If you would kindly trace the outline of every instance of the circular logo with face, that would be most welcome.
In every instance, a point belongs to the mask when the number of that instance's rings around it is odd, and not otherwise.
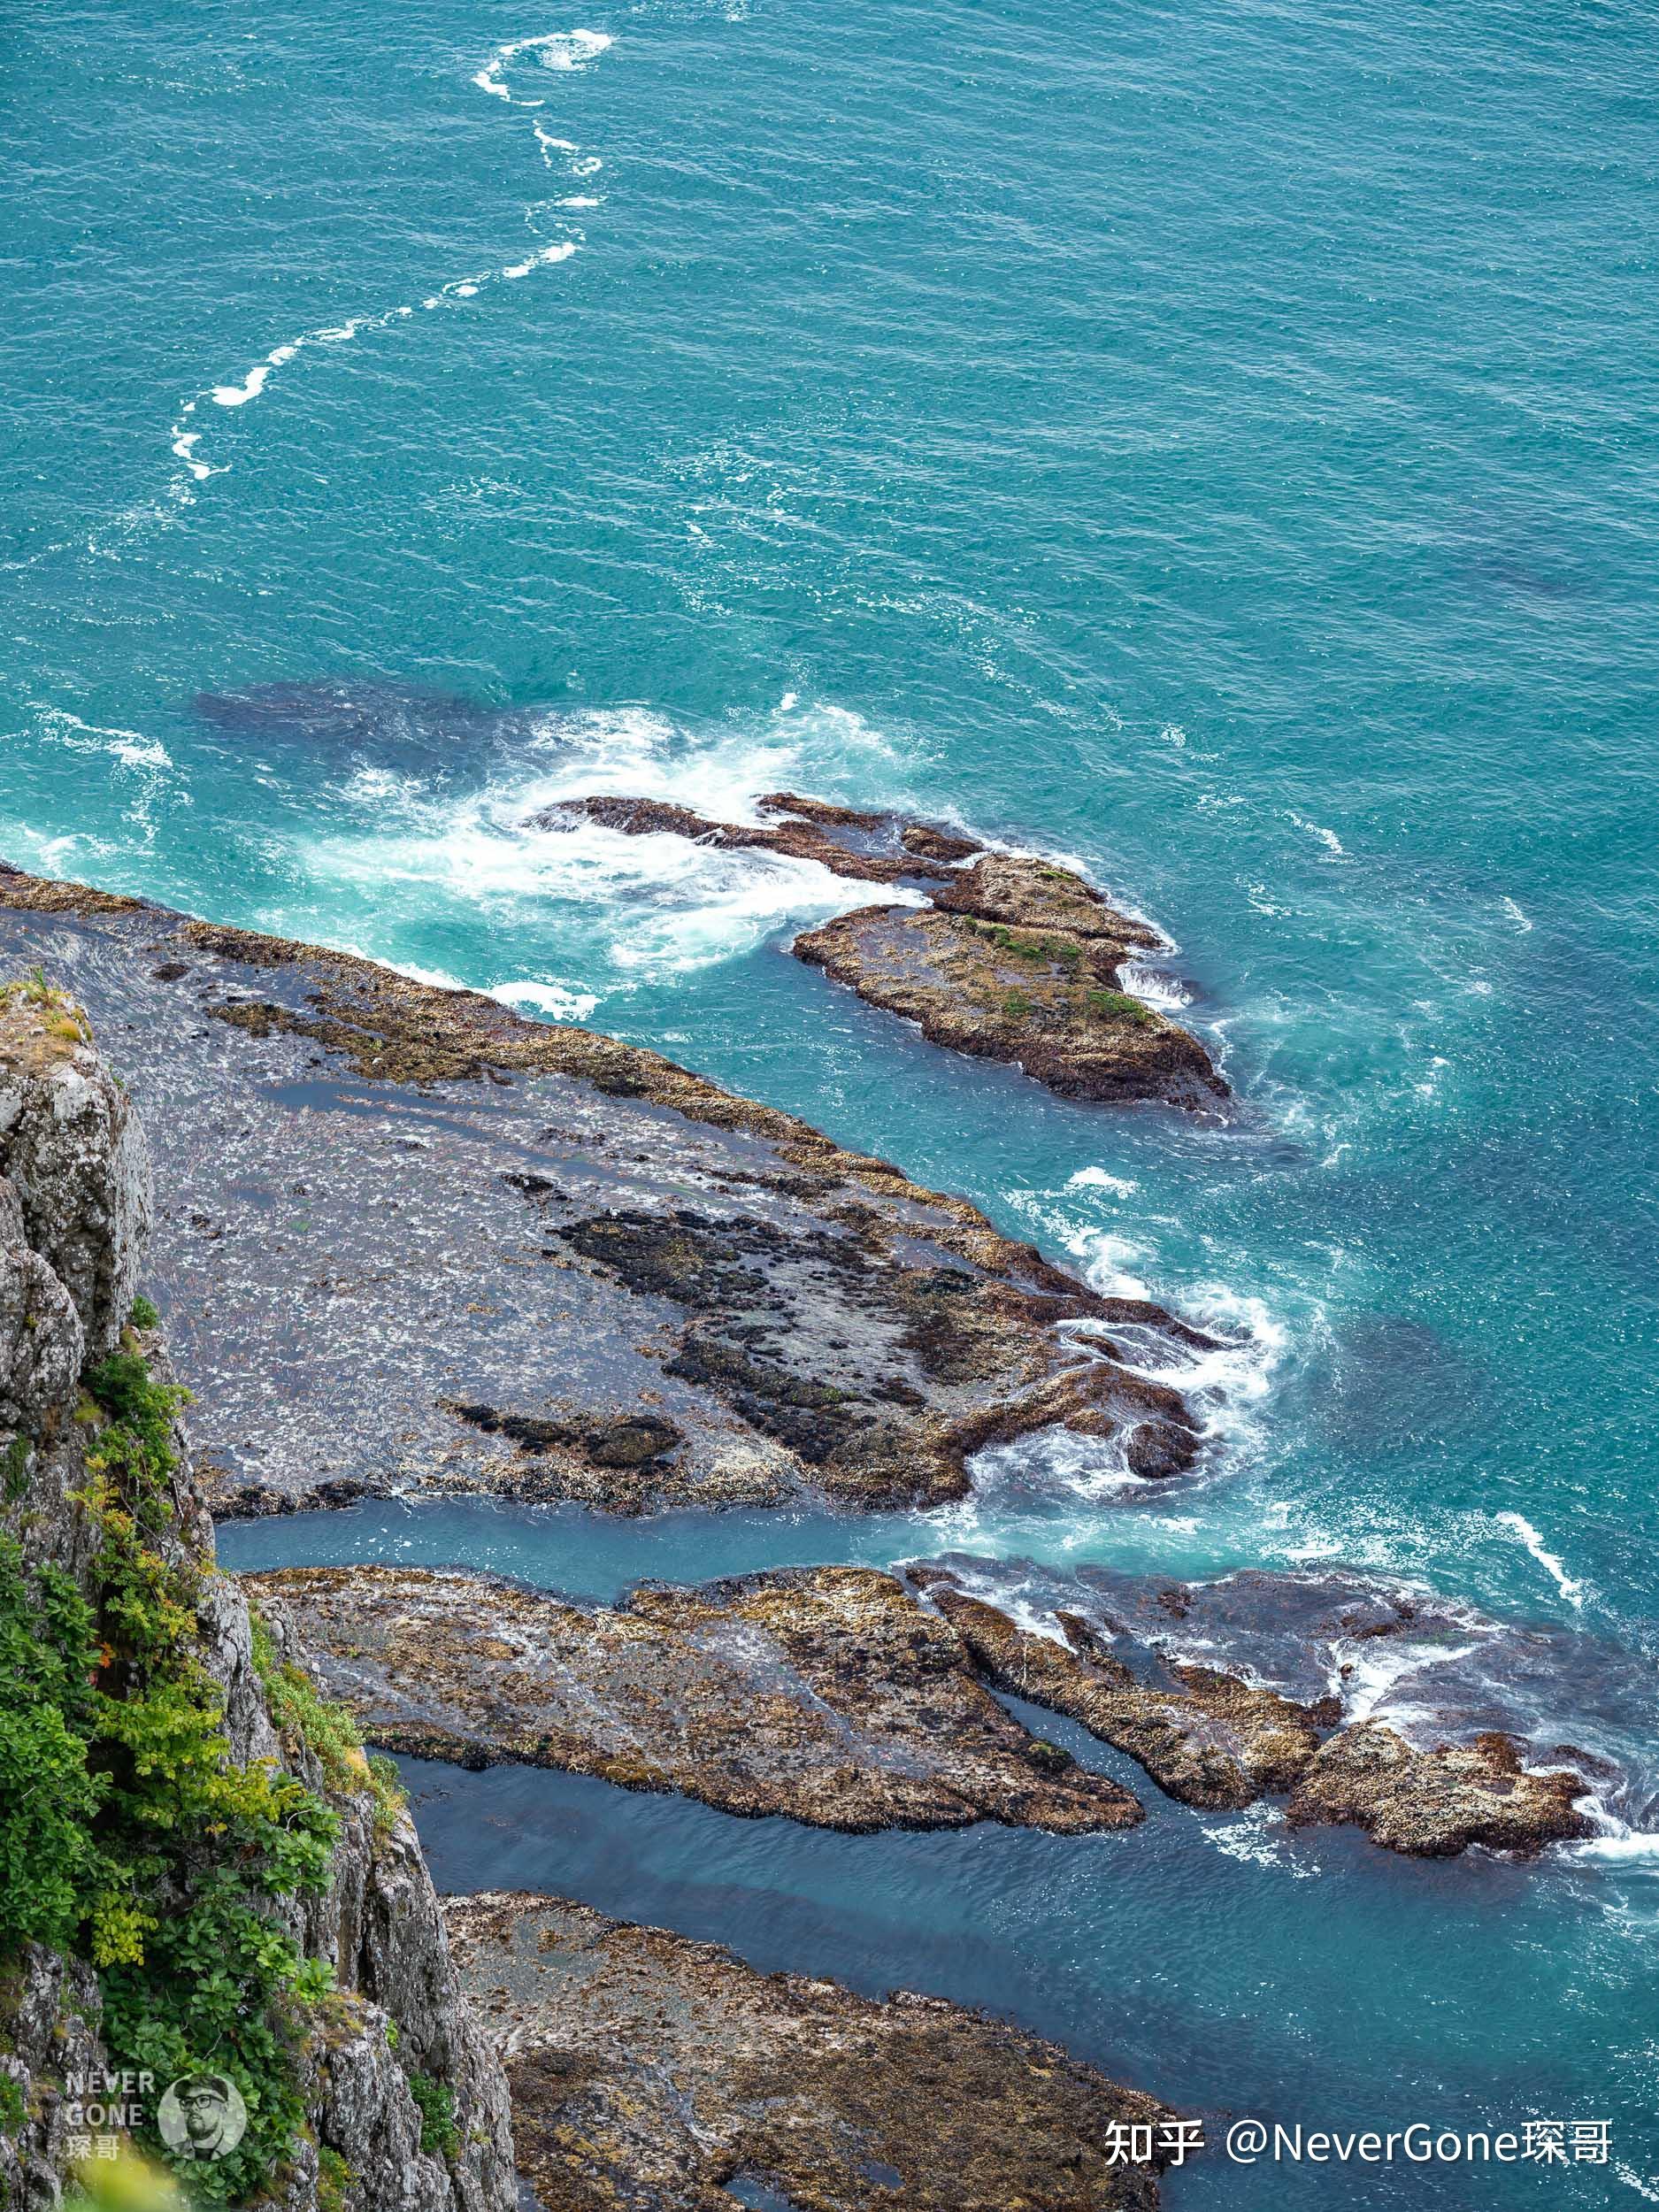
[[[183,2077],[171,2084],[161,2099],[157,2112],[158,2132],[176,2160],[206,2162],[222,2159],[236,2150],[246,2131],[248,2117],[244,2101],[234,2083],[226,2075],[204,2072]]]

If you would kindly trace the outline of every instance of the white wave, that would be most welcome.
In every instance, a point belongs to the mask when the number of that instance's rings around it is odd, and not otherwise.
[[[1510,896],[1505,895],[1501,900],[1500,903],[1521,933],[1532,933],[1534,925],[1517,902]]]
[[[1518,1512],[1505,1509],[1494,1516],[1495,1525],[1510,1531],[1556,1584],[1563,1598],[1576,1609],[1581,1609],[1590,1586],[1571,1576],[1561,1558],[1547,1548],[1544,1538],[1532,1524]]]
[[[219,385],[211,388],[210,396],[216,404],[225,408],[236,408],[250,403],[259,395],[274,367],[280,365],[273,357],[268,357],[266,360],[256,365],[240,385]],[[276,350],[289,358],[293,357],[294,347],[288,346]]]
[[[579,250],[574,242],[565,241],[551,245],[519,263],[504,267],[499,273],[505,280],[515,280],[526,277],[535,268],[554,264],[570,257]]]
[[[995,1569],[969,1561],[953,1561],[951,1570],[965,1593],[993,1606],[1026,1633],[1071,1649],[1051,1603],[1045,1598],[1033,1601],[1024,1586],[1011,1580],[1008,1571],[998,1563]],[[895,1563],[899,1567],[925,1562],[906,1561]]]
[[[1659,2175],[1653,2175],[1644,2177],[1624,2162],[1614,2160],[1613,2171],[1621,2183],[1632,2189],[1646,2200],[1659,2205]]]
[[[577,816],[537,828],[532,820],[561,800],[604,792],[668,797],[719,818],[753,818],[756,795],[801,778],[806,745],[826,723],[809,715],[787,730],[772,719],[753,729],[697,741],[646,709],[541,717],[510,772],[481,791],[462,795],[381,768],[361,767],[336,789],[334,814],[358,818],[298,847],[296,863],[334,901],[390,902],[426,921],[446,907],[483,915],[494,928],[536,936],[556,923],[560,939],[587,956],[580,980],[548,985],[587,998],[579,1015],[550,1002],[547,1010],[580,1019],[601,995],[710,964],[868,902],[868,887],[810,861],[762,851],[726,850],[669,833],[634,837]],[[920,895],[895,890],[893,899],[919,900]]]
[[[1346,850],[1335,832],[1309,820],[1293,810],[1289,811],[1288,818],[1296,826],[1322,843],[1333,856],[1347,857]]]
[[[596,995],[545,980],[522,979],[500,983],[489,987],[488,995],[511,1008],[529,1007],[557,1022],[581,1023],[592,1014],[598,1002]]]
[[[1659,1864],[1659,1832],[1634,1830],[1603,1815],[1610,1823],[1607,1832],[1563,1847],[1563,1856],[1617,1864]],[[1594,1806],[1587,1809],[1594,1817],[1599,1809]]]
[[[1132,959],[1124,964],[1119,972],[1123,988],[1146,1002],[1166,1012],[1173,1012],[1192,1005],[1194,994],[1174,977]]]
[[[1389,1721],[1404,1727],[1419,1711],[1427,1719],[1434,1716],[1432,1701],[1421,1704],[1401,1695],[1407,1683],[1466,1658],[1479,1647],[1479,1639],[1460,1646],[1414,1647],[1406,1637],[1371,1639],[1362,1644],[1345,1640],[1336,1646],[1329,1681],[1330,1690],[1345,1701],[1344,1721],[1353,1724],[1369,1719],[1386,1707]]]
[[[611,35],[581,29],[538,35],[500,45],[470,81],[479,88],[512,106],[540,107],[542,100],[515,98],[502,73],[522,54],[534,54],[541,68],[566,72],[582,69],[615,43]]]
[[[382,964],[415,981],[432,987],[449,990],[464,990],[468,987],[462,980],[445,971],[428,969],[414,964],[389,960]]]
[[[1035,1431],[1008,1443],[987,1448],[972,1456],[968,1468],[979,1506],[1017,1502],[1020,1496],[1069,1497],[1082,1504],[1099,1504],[1117,1498],[1146,1497],[1149,1486],[1127,1466],[1127,1432],[1100,1440],[1057,1427]],[[1055,1634],[1052,1621],[1043,1633]],[[1036,1626],[1034,1618],[1021,1624]]]
[[[119,726],[92,725],[65,709],[46,705],[35,707],[44,734],[76,750],[100,752],[133,769],[169,770],[174,764],[161,741]]]
[[[1101,1188],[1110,1190],[1116,1195],[1126,1198],[1134,1194],[1141,1186],[1134,1180],[1116,1176],[1098,1166],[1089,1166],[1077,1171],[1069,1178],[1066,1187],[1070,1189]]]

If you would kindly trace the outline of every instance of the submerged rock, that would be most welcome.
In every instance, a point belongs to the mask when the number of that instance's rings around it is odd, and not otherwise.
[[[283,1571],[244,1578],[259,1605],[278,1602],[298,1626],[319,1682],[352,1709],[367,1739],[386,1748],[477,1766],[506,1758],[598,1776],[627,1787],[682,1793],[740,1816],[778,1814],[840,1831],[956,1827],[982,1819],[1072,1833],[1127,1827],[1143,1816],[1133,1795],[1027,1732],[979,1682],[956,1635],[886,1574],[863,1568],[786,1570],[687,1589],[645,1586],[619,1608],[583,1606],[490,1577],[408,1569],[356,1567]]]
[[[1190,1108],[1214,1107],[1228,1088],[1195,1037],[1120,987],[1120,970],[1133,950],[1158,943],[1155,933],[1116,911],[1075,873],[1033,859],[987,855],[936,895],[931,907],[873,907],[836,918],[795,941],[795,953],[871,1002],[917,1023],[931,1042],[1013,1064],[1062,1095],[1102,1102],[1154,1100]]]
[[[557,803],[530,818],[526,826],[555,830],[587,819],[629,835],[675,834],[722,849],[761,849],[815,862],[844,877],[889,884],[949,880],[955,864],[983,850],[979,842],[943,828],[886,811],[861,810],[788,793],[776,793],[759,799],[757,810],[767,818],[761,824],[724,824],[664,800],[602,795]]]
[[[1153,2131],[1170,2111],[1149,2094],[1121,2086],[1038,2037],[942,2001],[902,1992],[876,2001],[826,1979],[759,1972],[719,1947],[618,1921],[557,1898],[498,1891],[449,1902],[450,1933],[472,2001],[500,2036],[507,2061],[521,2172],[545,2212],[598,2212],[601,2207],[649,2204],[653,2212],[715,2212],[733,2183],[750,2185],[744,2201],[787,2204],[802,2212],[874,2212],[900,2203],[915,2212],[1148,2212],[1158,2200],[1155,2163],[1128,2163],[1120,2153],[1130,2127]]]
[[[766,1505],[820,1493],[858,1509],[963,1496],[973,1451],[1052,1425],[1099,1440],[1148,1479],[1190,1468],[1200,1450],[1198,1423],[1178,1393],[1059,1327],[1079,1319],[1110,1326],[1120,1310],[956,1199],[918,1187],[889,1163],[842,1149],[800,1119],[731,1094],[659,1056],[581,1029],[526,1020],[482,995],[419,983],[361,958],[202,923],[132,901],[0,870],[0,963],[72,977],[152,1134],[157,1189],[151,1282],[183,1378],[200,1395],[199,1432],[215,1512],[253,1515],[346,1502],[372,1493],[485,1492],[635,1513],[667,1505]],[[1149,1305],[1138,1319],[1171,1361],[1207,1339]]]

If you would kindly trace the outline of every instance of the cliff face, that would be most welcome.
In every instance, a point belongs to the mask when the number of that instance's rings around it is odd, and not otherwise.
[[[134,2063],[158,2069],[145,2121],[172,2072],[213,2067],[234,2079],[253,2112],[244,2150],[220,2170],[198,2169],[193,2194],[339,2212],[505,2212],[516,2192],[504,2078],[472,2025],[434,1892],[401,1796],[306,1683],[288,1622],[252,1617],[241,1589],[212,1567],[211,1532],[151,1310],[136,1295],[149,1223],[150,1184],[144,1137],[76,1008],[41,986],[0,992],[0,2203],[28,2211],[59,2202],[79,2134],[73,2077]]]

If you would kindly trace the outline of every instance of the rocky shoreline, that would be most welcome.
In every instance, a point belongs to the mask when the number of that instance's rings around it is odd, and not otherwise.
[[[603,1606],[495,1576],[379,1565],[217,1575],[207,1517],[277,1515],[383,1494],[571,1501],[617,1516],[684,1508],[928,1509],[964,1496],[977,1452],[1053,1430],[1132,1479],[1167,1482],[1201,1463],[1204,1419],[1171,1379],[1220,1340],[1148,1301],[1102,1296],[955,1198],[645,1051],[332,953],[0,868],[0,968],[41,979],[0,996],[0,1458],[22,1572],[60,1567],[96,1593],[109,1547],[84,1516],[109,1415],[85,1397],[94,1356],[111,1351],[196,1394],[188,1440],[166,1396],[174,1482],[158,1565],[196,1593],[178,1630],[221,1697],[226,1761],[283,1763],[338,1825],[329,1882],[275,1916],[299,1950],[331,1969],[337,1994],[297,2062],[305,2145],[284,2172],[284,2212],[504,2212],[517,2170],[546,2212],[625,2202],[711,2209],[732,2185],[808,2212],[1025,2204],[1033,2212],[1156,2205],[1157,2166],[1112,2158],[1113,2131],[1168,2110],[1015,2028],[934,2000],[760,1973],[714,1947],[525,1893],[450,1901],[447,1933],[407,1815],[358,1743],[476,1767],[513,1760],[850,1835],[979,1824],[1103,1838],[1141,1826],[1143,1799],[1020,1716],[1056,1712],[1186,1806],[1230,1811],[1276,1800],[1290,1825],[1348,1824],[1394,1853],[1444,1858],[1479,1846],[1523,1855],[1588,1833],[1596,1760],[1564,1745],[1548,1755],[1489,1719],[1425,1735],[1355,1693],[1332,1650],[1423,1630],[1415,1601],[1348,1605],[1333,1625],[1297,1577],[1162,1585],[953,1555],[902,1568],[792,1566],[697,1585],[644,1584]],[[1144,933],[1068,872],[986,852],[946,830],[777,795],[772,847],[933,896],[848,918],[1028,969],[1051,1036]],[[108,2056],[91,1970],[37,1942],[4,2003],[27,2127],[8,2175],[25,2212],[57,2206],[65,2162],[62,2069]],[[1220,1096],[1200,1047],[1126,1015],[1091,1095],[1161,1095]],[[1070,1036],[1056,1088],[1088,1057]]]
[[[319,1682],[350,1707],[367,1740],[386,1749],[479,1766],[504,1757],[595,1775],[629,1788],[686,1793],[727,1812],[750,1816],[779,1814],[842,1832],[964,1826],[981,1818],[1070,1833],[1120,1829],[1143,1817],[1134,1796],[1028,1733],[981,1685],[947,1623],[918,1608],[893,1577],[860,1567],[788,1570],[682,1590],[647,1585],[619,1608],[581,1607],[496,1578],[449,1572],[370,1567],[282,1571],[245,1578],[260,1606],[280,1603],[303,1634]]]
[[[629,1926],[565,1901],[518,1893],[449,1900],[448,1928],[475,2014],[499,2039],[511,2082],[521,2173],[548,2212],[649,2204],[655,2212],[713,2212],[734,2182],[768,2193],[746,2200],[827,2212],[900,2204],[923,2212],[1144,2212],[1157,2203],[1158,2153],[1144,2162],[1125,2159],[1120,2146],[1132,2128],[1151,2131],[1170,2114],[1155,2098],[1118,2085],[1048,2042],[941,2001],[902,1992],[879,2002],[822,1979],[756,1971],[723,1949],[656,1929]]]
[[[892,813],[866,812],[783,792],[759,800],[760,824],[719,823],[666,802],[605,795],[560,803],[531,818],[526,826],[555,830],[588,820],[630,835],[674,834],[722,849],[760,850],[816,862],[835,874],[927,892],[927,902],[861,908],[797,937],[792,950],[873,1006],[915,1023],[933,1044],[1013,1065],[1060,1095],[1099,1102],[1158,1102],[1195,1110],[1214,1110],[1230,1094],[1207,1052],[1191,1033],[1123,987],[1122,970],[1133,953],[1162,949],[1158,933],[1116,910],[1075,872],[1038,858],[991,852],[974,840]]]
[[[238,931],[17,872],[0,873],[0,962],[70,979],[152,1127],[157,1196],[151,1272],[181,1371],[203,1401],[198,1429],[213,1510],[222,1517],[341,1504],[368,1494],[483,1493],[632,1513],[672,1505],[765,1506],[816,1495],[861,1510],[961,1498],[975,1451],[1049,1427],[1092,1440],[1148,1480],[1187,1471],[1203,1448],[1200,1415],[1110,1336],[1130,1322],[1174,1365],[1209,1338],[1151,1303],[1102,1298],[957,1199],[919,1187],[888,1163],[849,1152],[798,1119],[734,1096],[654,1054],[580,1030],[529,1022],[480,995],[424,986],[365,960]]]

